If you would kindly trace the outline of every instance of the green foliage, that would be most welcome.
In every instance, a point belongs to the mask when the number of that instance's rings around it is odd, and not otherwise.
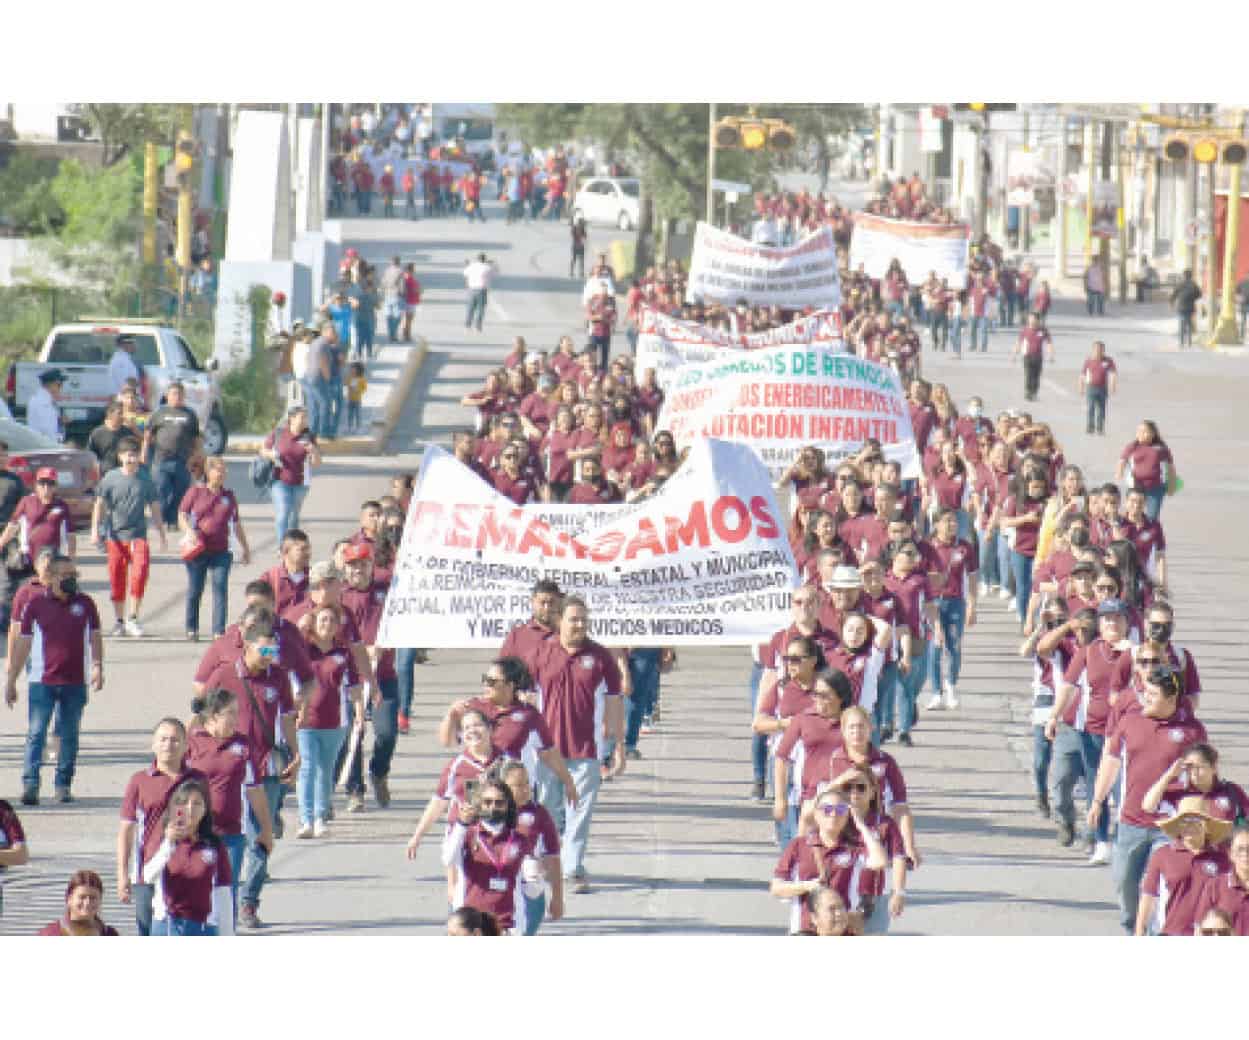
[[[49,191],[50,185],[57,172],[57,160],[37,157],[21,148],[12,153],[6,165],[0,169],[0,223],[14,227],[22,235],[51,233],[65,219],[62,210]]]
[[[220,382],[225,423],[230,430],[258,432],[271,430],[281,417],[283,406],[270,352],[262,350],[254,353],[245,365],[232,369],[223,375]]]
[[[58,236],[63,243],[70,246],[97,244],[116,248],[136,242],[141,204],[142,179],[133,164],[127,163],[103,169],[95,169],[77,160],[63,161],[50,186],[51,194],[64,213],[65,223]]]
[[[115,165],[133,151],[140,151],[145,141],[172,141],[175,135],[177,120],[177,106],[156,104],[109,104],[88,103],[75,106],[80,114],[89,122],[102,144],[102,165],[107,168]]]

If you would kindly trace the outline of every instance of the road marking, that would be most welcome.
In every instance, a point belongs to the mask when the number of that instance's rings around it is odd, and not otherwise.
[[[1075,396],[1072,392],[1066,389],[1054,380],[1045,377],[1042,381],[1043,385],[1061,397],[1068,398]]]

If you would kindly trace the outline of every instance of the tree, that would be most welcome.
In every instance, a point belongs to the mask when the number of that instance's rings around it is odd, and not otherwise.
[[[133,151],[138,151],[147,140],[170,144],[175,137],[177,122],[177,105],[145,104],[133,105],[86,103],[74,107],[89,123],[101,142],[101,166],[113,167]]]
[[[0,169],[0,225],[8,225],[23,234],[49,234],[63,222],[64,214],[50,192],[50,185],[57,172],[57,160],[37,157],[24,150],[14,150],[7,163]]]

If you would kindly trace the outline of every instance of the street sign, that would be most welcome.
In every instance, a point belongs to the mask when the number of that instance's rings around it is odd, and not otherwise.
[[[711,180],[711,189],[726,192],[731,192],[740,195],[751,193],[751,185],[737,182],[716,179]]]
[[[734,191],[726,191],[724,194],[726,203],[732,204],[737,202],[739,199],[739,193]]]

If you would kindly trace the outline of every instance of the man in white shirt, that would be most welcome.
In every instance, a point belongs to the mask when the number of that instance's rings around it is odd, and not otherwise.
[[[53,368],[40,374],[41,388],[32,395],[27,405],[26,425],[31,429],[58,442],[62,441],[61,416],[57,402],[60,397],[65,376],[60,370]]]
[[[110,390],[113,396],[118,395],[127,379],[134,379],[137,383],[141,383],[139,370],[132,356],[136,346],[133,334],[123,333],[116,336],[115,349],[109,363]]]
[[[482,323],[486,307],[488,289],[495,269],[494,262],[488,260],[485,253],[480,253],[476,260],[470,260],[465,266],[464,277],[469,293],[466,321],[466,328],[472,327],[475,318],[477,331],[482,332]]]

